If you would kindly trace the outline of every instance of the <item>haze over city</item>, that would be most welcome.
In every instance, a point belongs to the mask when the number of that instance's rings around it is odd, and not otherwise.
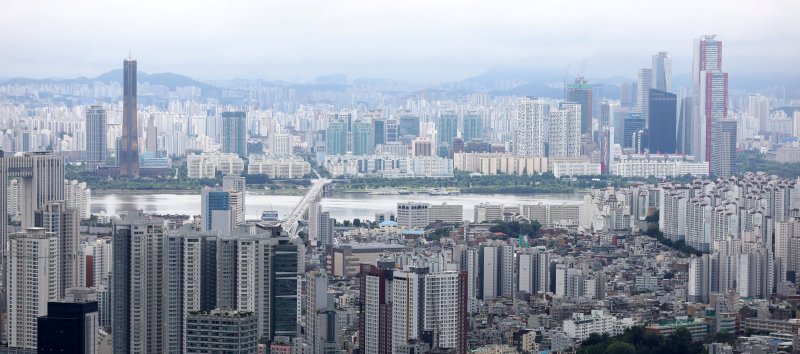
[[[647,53],[664,50],[671,52],[676,75],[688,75],[692,56],[691,39],[700,34],[716,34],[726,39],[725,54],[727,70],[745,75],[781,73],[794,76],[800,73],[795,60],[800,52],[800,26],[795,17],[800,10],[800,3],[788,0],[772,1],[646,1],[624,0],[600,1],[396,1],[231,1],[5,1],[0,17],[0,77],[69,78],[80,76],[93,77],[117,67],[119,60],[130,51],[142,62],[140,69],[147,72],[175,72],[203,80],[244,78],[273,80],[308,81],[322,74],[343,73],[352,78],[384,78],[423,83],[457,81],[492,70],[512,69],[540,75],[552,80],[560,77],[570,63],[574,72],[586,61],[586,76],[601,79],[617,76],[632,78],[631,69],[649,63]]]
[[[196,353],[299,354],[800,354],[800,57],[799,1],[628,1],[353,1],[27,1],[9,0],[0,5],[0,266],[0,354],[69,353],[97,354]]]

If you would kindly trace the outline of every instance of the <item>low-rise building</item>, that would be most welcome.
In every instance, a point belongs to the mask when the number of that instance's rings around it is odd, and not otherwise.
[[[248,159],[248,174],[259,174],[266,175],[271,178],[302,178],[311,172],[311,168],[310,163],[298,157],[277,157],[265,155],[251,155]]]
[[[186,318],[186,330],[185,353],[194,353],[225,352],[250,353],[258,353],[257,318],[253,312],[231,310],[191,311]]]

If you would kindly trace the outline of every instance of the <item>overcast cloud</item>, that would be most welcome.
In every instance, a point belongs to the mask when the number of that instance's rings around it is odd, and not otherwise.
[[[728,72],[782,72],[797,74],[800,57],[800,0],[658,0],[593,0],[377,1],[334,0],[174,1],[41,1],[3,0],[0,11],[0,76],[51,77],[93,76],[120,67],[130,48],[142,71],[182,73],[200,79],[250,78],[307,80],[321,74],[341,72],[351,77],[383,77],[428,82],[462,79],[492,69],[508,67],[563,71],[569,63],[576,69],[586,59],[588,77],[634,76],[637,67],[649,66],[651,53],[662,50],[671,52],[675,74],[690,72],[693,38],[703,34],[716,34],[723,42],[723,65]]]

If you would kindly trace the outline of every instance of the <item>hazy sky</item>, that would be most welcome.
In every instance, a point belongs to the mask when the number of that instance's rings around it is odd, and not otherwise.
[[[320,74],[342,72],[351,77],[380,77],[422,82],[457,80],[491,70],[511,67],[562,73],[570,63],[574,72],[587,59],[586,75],[592,77],[635,76],[635,68],[649,66],[651,54],[662,49],[671,52],[674,74],[690,72],[693,38],[703,34],[716,34],[723,42],[723,66],[728,72],[800,72],[800,0],[528,0],[438,1],[322,0],[184,1],[180,0],[140,1],[73,1],[3,0],[0,9],[0,76],[53,77],[94,76],[120,66],[129,49],[139,61],[139,69],[146,72],[177,72],[201,79],[250,78],[308,80]]]

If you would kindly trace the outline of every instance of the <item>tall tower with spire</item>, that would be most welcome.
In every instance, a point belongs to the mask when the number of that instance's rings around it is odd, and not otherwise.
[[[118,150],[119,172],[120,176],[135,178],[139,177],[139,147],[137,109],[137,62],[131,58],[129,53],[129,58],[124,61],[123,84],[123,115],[122,134]]]

